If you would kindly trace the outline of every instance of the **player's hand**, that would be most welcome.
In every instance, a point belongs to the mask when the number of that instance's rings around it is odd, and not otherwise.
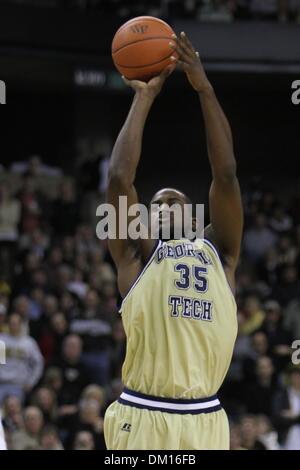
[[[170,47],[174,49],[178,54],[178,58],[172,55],[171,60],[176,63],[183,69],[186,74],[189,81],[192,86],[197,92],[201,92],[212,89],[211,85],[207,77],[200,59],[199,53],[195,50],[192,44],[185,33],[181,32],[178,38],[175,34],[172,38],[175,42],[175,44],[170,41]]]
[[[164,83],[167,77],[172,73],[176,66],[176,64],[169,66],[165,68],[161,74],[149,80],[149,82],[145,82],[138,80],[129,80],[122,76],[122,78],[126,85],[130,86],[136,93],[154,99],[158,95],[161,90]]]

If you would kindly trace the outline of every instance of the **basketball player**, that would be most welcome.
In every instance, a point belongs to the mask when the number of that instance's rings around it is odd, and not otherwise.
[[[123,299],[120,309],[127,338],[126,356],[122,371],[124,390],[119,399],[108,408],[105,418],[105,438],[108,449],[115,450],[143,449],[158,450],[229,449],[229,428],[226,414],[216,395],[229,368],[237,331],[236,306],[234,295],[235,284],[234,277],[239,255],[242,231],[242,207],[230,127],[205,73],[198,54],[185,34],[181,34],[176,40],[175,48],[179,58],[173,58],[184,70],[188,80],[200,99],[206,129],[208,152],[212,173],[212,182],[209,195],[210,224],[205,231],[205,238],[144,240],[138,242],[128,239],[109,240],[109,248],[117,268],[119,290]],[[115,144],[111,158],[109,184],[107,196],[108,202],[114,205],[118,214],[118,198],[122,195],[128,197],[128,205],[137,203],[138,197],[134,186],[135,174],[140,160],[143,130],[150,109],[166,78],[173,68],[172,67],[146,83],[124,80],[134,89],[135,94],[129,114]],[[170,204],[177,203],[183,207],[190,199],[177,189],[160,189],[151,200],[160,206],[157,216],[160,229],[169,221]]]

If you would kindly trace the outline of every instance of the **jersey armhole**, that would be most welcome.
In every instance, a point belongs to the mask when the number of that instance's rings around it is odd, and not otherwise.
[[[118,313],[121,314],[122,306],[123,303],[129,295],[144,273],[149,266],[153,259],[157,249],[162,244],[161,240],[158,239],[155,244],[150,254],[149,255],[148,259],[145,264],[144,267],[135,280],[129,289],[126,295],[125,295],[123,299],[122,297],[119,291],[118,290],[117,305]]]

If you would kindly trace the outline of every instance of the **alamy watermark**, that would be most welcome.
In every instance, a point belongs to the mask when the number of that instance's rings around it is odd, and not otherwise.
[[[0,365],[5,365],[6,363],[6,346],[4,342],[0,340]]]
[[[300,103],[300,80],[294,80],[292,83],[291,87],[293,91],[291,96],[291,100],[294,105],[299,105]]]
[[[4,81],[0,80],[0,104],[6,104],[6,86]]]
[[[114,205],[105,202],[97,207],[96,214],[100,219],[96,227],[96,233],[98,238],[102,240],[107,239],[130,239],[134,240],[141,239],[160,239],[202,238],[204,227],[204,204],[198,204],[194,206],[191,204],[175,204],[169,205],[165,203],[161,205],[155,203],[148,206],[138,203],[128,205],[128,200],[127,196],[119,196],[118,207],[118,214]]]
[[[292,363],[295,365],[299,365],[300,363],[300,340],[294,340],[291,346],[293,350],[294,349],[295,350],[292,355]]]

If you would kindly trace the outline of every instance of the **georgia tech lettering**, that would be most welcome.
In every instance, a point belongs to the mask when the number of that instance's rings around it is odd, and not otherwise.
[[[203,250],[194,248],[193,244],[184,242],[175,246],[165,244],[157,251],[156,262],[160,263],[166,258],[181,259],[185,257],[194,258],[197,260],[197,265],[191,266],[184,263],[179,263],[175,265],[174,270],[180,274],[180,279],[175,279],[175,286],[177,289],[188,290],[192,285],[196,293],[205,293],[208,288],[208,281],[207,276],[208,272],[208,268],[199,266],[199,262],[205,266],[212,266],[212,261],[208,254]],[[170,313],[171,317],[180,317],[188,319],[208,321],[212,321],[212,310],[213,302],[209,300],[177,295],[169,295],[168,300],[170,307]]]

